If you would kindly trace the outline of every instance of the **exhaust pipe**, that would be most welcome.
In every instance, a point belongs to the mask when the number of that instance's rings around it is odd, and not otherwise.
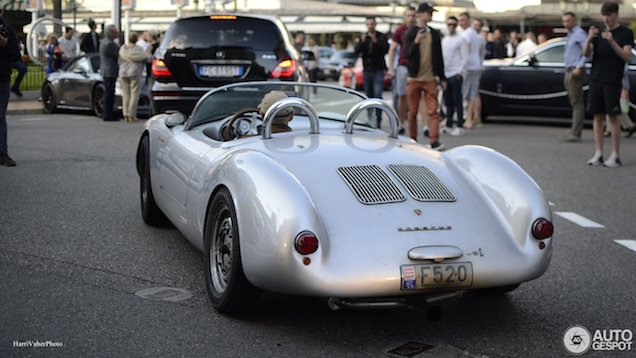
[[[442,315],[441,307],[432,305],[423,300],[407,300],[399,298],[385,299],[348,299],[332,298],[334,297],[327,299],[327,305],[331,310],[336,311],[343,308],[358,309],[394,308],[401,307],[409,308],[424,314],[426,319],[432,322],[436,322],[440,320]]]

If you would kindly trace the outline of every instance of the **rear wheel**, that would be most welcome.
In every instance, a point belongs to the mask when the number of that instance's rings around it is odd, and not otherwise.
[[[101,119],[103,117],[104,109],[104,105],[103,100],[105,90],[104,85],[100,83],[96,85],[93,91],[91,99],[91,103],[94,114]]]
[[[251,284],[245,277],[242,266],[237,218],[231,195],[227,189],[223,188],[215,195],[209,210],[204,235],[205,277],[207,291],[213,305],[219,312],[227,314],[245,311],[255,304],[260,299],[262,291]]]
[[[43,107],[43,111],[48,114],[55,113],[57,110],[57,106],[53,87],[51,83],[46,83],[43,87],[41,93]]]
[[[168,220],[156,203],[152,191],[150,172],[149,144],[149,140],[148,136],[144,136],[140,142],[138,149],[138,163],[140,179],[140,193],[142,216],[145,223],[151,226],[165,226],[168,222]]]

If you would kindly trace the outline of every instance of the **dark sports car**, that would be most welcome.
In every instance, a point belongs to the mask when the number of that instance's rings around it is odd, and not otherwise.
[[[492,115],[514,115],[560,117],[571,117],[571,108],[563,82],[565,71],[564,62],[565,38],[556,38],[539,45],[532,50],[513,59],[495,60],[484,61],[484,70],[480,85],[480,92],[483,105],[482,112],[482,119]],[[632,108],[636,98],[636,50],[632,50],[632,58],[629,64],[629,74],[631,89],[630,100]],[[586,101],[587,99],[587,86],[584,87]],[[587,67],[588,75],[591,67],[588,62]]]
[[[67,110],[90,111],[100,118],[103,113],[103,95],[104,91],[103,78],[99,73],[100,63],[99,53],[89,53],[75,58],[57,71],[47,75],[43,84],[41,94],[44,113],[53,113],[61,109]],[[149,103],[145,83],[145,77],[143,77],[138,108],[138,116],[149,116]],[[121,111],[121,83],[117,81],[115,92],[115,108]]]

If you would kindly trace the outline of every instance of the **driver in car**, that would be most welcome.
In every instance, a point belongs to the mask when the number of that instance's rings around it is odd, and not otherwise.
[[[277,113],[276,117],[272,119],[272,123],[271,130],[272,133],[287,132],[293,131],[288,125],[288,122],[292,120],[294,114],[294,110],[289,107],[283,109]],[[262,118],[264,119],[265,114],[270,107],[276,102],[284,98],[289,98],[284,92],[275,90],[266,94],[263,98],[261,102],[257,107],[259,110]]]

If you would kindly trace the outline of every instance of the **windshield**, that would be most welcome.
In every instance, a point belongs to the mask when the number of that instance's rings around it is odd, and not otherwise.
[[[164,52],[171,49],[181,50],[188,49],[205,49],[217,46],[230,46],[250,48],[257,51],[271,51],[279,48],[283,40],[275,24],[270,21],[252,18],[230,17],[222,19],[213,19],[213,17],[186,18],[176,22],[170,27],[161,43],[160,50]]]
[[[191,128],[201,124],[225,119],[242,109],[249,108],[256,108],[263,98],[265,94],[273,90],[284,91],[288,97],[297,97],[307,100],[315,109],[320,119],[326,119],[344,122],[350,109],[366,97],[362,94],[353,90],[334,86],[310,83],[269,82],[247,82],[225,86],[211,91],[202,97],[193,110],[188,127]],[[355,124],[371,126],[372,121],[369,113],[365,111],[356,118]],[[295,116],[306,116],[304,112],[297,108]]]

